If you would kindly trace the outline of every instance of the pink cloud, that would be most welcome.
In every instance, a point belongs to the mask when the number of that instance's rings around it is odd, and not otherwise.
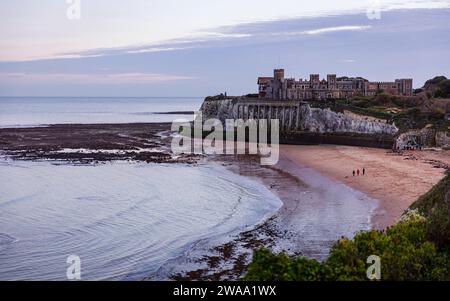
[[[106,73],[94,74],[72,73],[37,73],[15,72],[8,73],[0,73],[0,82],[5,83],[62,83],[105,84],[146,84],[173,81],[188,80],[195,79],[194,77],[179,75],[156,74],[152,73],[141,73],[137,72],[123,73]]]

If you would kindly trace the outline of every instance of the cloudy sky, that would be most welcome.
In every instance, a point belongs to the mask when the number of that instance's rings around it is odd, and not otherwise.
[[[203,96],[226,91],[230,94],[242,94],[256,91],[256,76],[270,75],[274,67],[284,67],[288,76],[306,78],[311,73],[363,76],[372,80],[390,80],[403,77],[413,77],[416,87],[421,86],[425,80],[436,75],[450,76],[450,1],[350,0],[342,1],[320,0],[311,1],[289,0],[268,1],[264,0],[177,0],[41,0],[17,0],[0,2],[0,96]]]

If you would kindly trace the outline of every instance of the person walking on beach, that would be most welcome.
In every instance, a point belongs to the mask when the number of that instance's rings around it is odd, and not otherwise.
[[[363,168],[362,173],[364,176],[365,174],[365,168]]]
[[[355,170],[353,170],[353,176],[355,176]]]
[[[357,172],[357,176],[361,175],[360,174],[360,170],[358,168]]]

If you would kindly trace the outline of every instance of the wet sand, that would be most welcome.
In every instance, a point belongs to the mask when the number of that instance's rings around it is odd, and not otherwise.
[[[282,206],[273,216],[248,230],[241,233],[223,244],[200,250],[191,250],[190,255],[187,262],[178,262],[179,269],[174,268],[171,279],[188,281],[197,280],[238,280],[244,275],[251,260],[253,251],[262,248],[266,248],[276,253],[283,252],[291,256],[304,256],[321,261],[326,259],[332,246],[343,237],[352,238],[357,232],[372,229],[372,219],[373,213],[379,203],[362,193],[304,166],[297,166],[284,156],[281,156],[279,162],[274,166],[264,166],[260,164],[260,158],[256,156],[244,155],[238,156],[217,156],[205,158],[212,163],[218,163],[237,174],[247,177],[264,185],[283,202]]]
[[[280,150],[280,156],[288,160],[294,165],[311,168],[330,178],[345,184],[380,201],[380,205],[373,218],[374,227],[382,229],[394,224],[405,210],[418,198],[434,186],[439,180],[443,178],[450,165],[450,151],[406,151],[399,153],[378,149],[359,147],[328,145],[316,145],[312,146],[300,145],[281,145]],[[361,173],[363,168],[367,169],[365,175],[353,176],[351,171],[359,169]]]

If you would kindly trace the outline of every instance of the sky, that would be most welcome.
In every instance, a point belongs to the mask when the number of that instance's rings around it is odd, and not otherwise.
[[[256,77],[271,75],[274,68],[285,68],[287,77],[308,78],[310,73],[320,73],[323,78],[328,73],[351,76],[362,76],[371,80],[385,81],[412,76],[416,87],[422,86],[424,81],[436,75],[450,76],[450,1],[352,0],[339,1],[319,0],[312,1],[286,0],[271,1],[263,0],[182,0],[129,0],[16,0],[0,2],[0,96],[204,96],[226,92],[235,95],[256,92]]]

